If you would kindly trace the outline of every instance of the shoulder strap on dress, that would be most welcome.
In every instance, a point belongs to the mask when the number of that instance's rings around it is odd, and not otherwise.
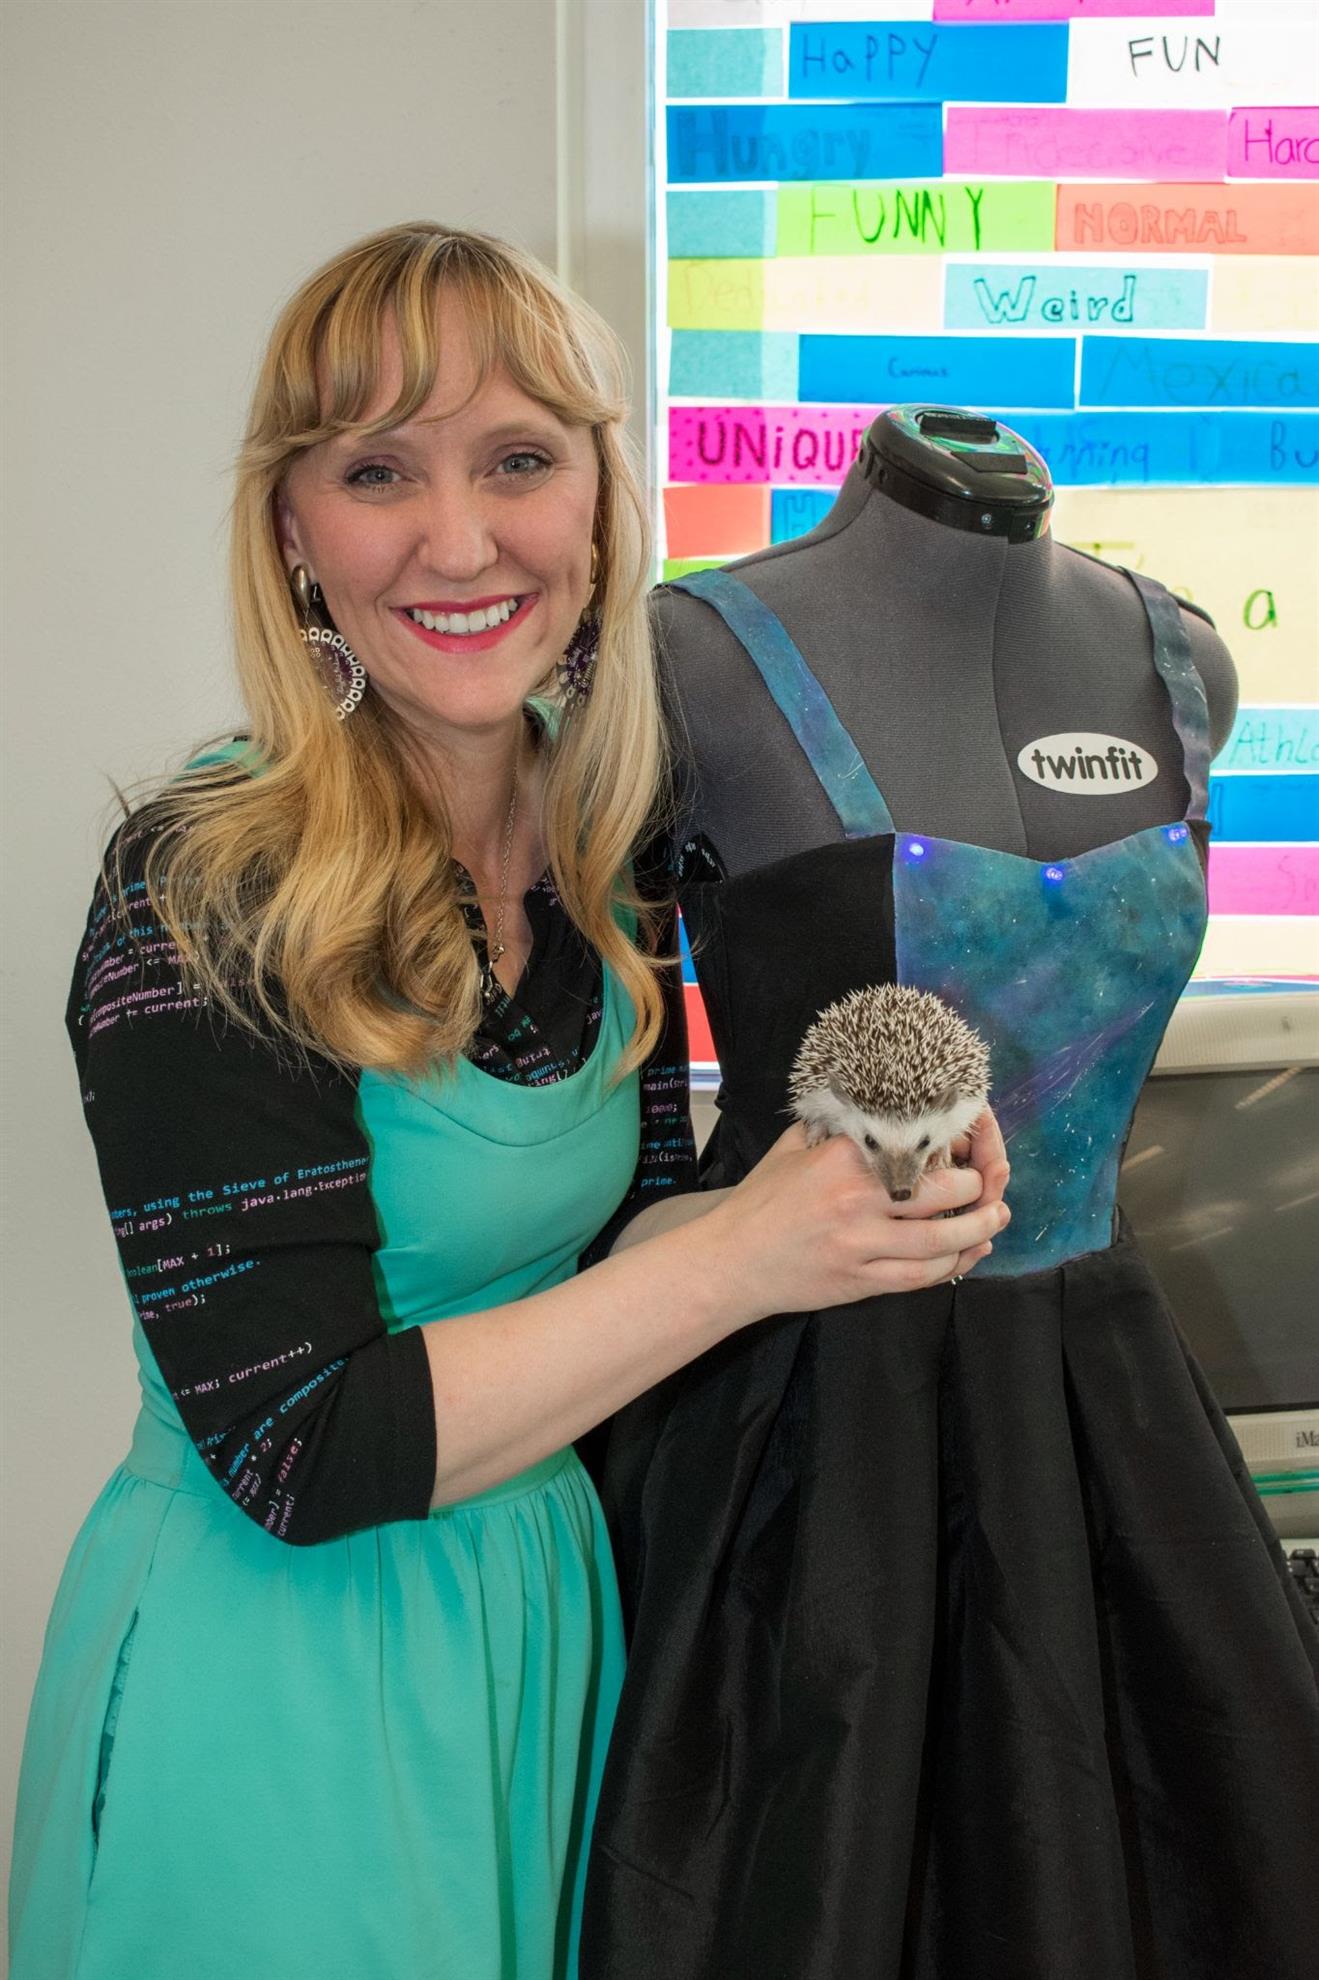
[[[835,810],[847,839],[877,836],[894,832],[892,816],[860,753],[821,686],[778,617],[746,584],[723,569],[708,569],[670,582],[670,588],[685,591],[713,606],[748,653]]]
[[[1126,573],[1141,598],[1151,629],[1154,662],[1169,694],[1174,725],[1183,748],[1184,770],[1190,792],[1188,820],[1203,820],[1207,813],[1209,768],[1211,749],[1207,703],[1202,681],[1193,659],[1177,599],[1162,585],[1128,569]]]

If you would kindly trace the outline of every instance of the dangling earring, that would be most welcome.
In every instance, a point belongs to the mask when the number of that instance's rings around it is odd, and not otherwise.
[[[335,680],[326,683],[336,697],[335,714],[341,722],[352,714],[363,698],[367,682],[365,669],[338,630],[312,621],[312,610],[323,602],[319,586],[313,579],[307,566],[299,562],[290,572],[290,583],[294,598],[302,614],[301,639],[316,659],[323,676],[331,669]]]
[[[600,636],[600,616],[589,609],[596,587],[599,564],[598,548],[593,541],[590,587],[586,607],[557,666],[557,682],[560,700],[566,713],[589,699],[592,690]]]

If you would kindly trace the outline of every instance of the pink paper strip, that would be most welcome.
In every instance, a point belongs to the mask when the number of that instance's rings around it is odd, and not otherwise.
[[[934,22],[981,21],[1060,21],[1082,18],[1139,18],[1154,12],[1160,17],[1213,16],[1216,0],[1156,0],[1114,0],[934,0],[933,17]]]
[[[1319,845],[1280,845],[1264,846],[1217,844],[1210,847],[1208,878],[1210,912],[1217,915],[1319,915]]]
[[[777,486],[841,484],[879,407],[751,406],[671,407],[669,417],[670,479],[677,483],[771,483]]]
[[[953,106],[946,113],[944,167],[946,174],[1000,174],[1034,178],[1087,177],[1101,173],[1119,178],[1221,180],[1227,170],[1227,115],[1220,111],[1001,108],[997,106]]]
[[[1276,107],[1236,107],[1229,117],[1227,172],[1234,177],[1250,179],[1280,178],[1293,179],[1319,179],[1319,106]]]

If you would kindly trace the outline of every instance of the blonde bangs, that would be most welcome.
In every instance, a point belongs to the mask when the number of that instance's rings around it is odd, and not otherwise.
[[[524,253],[491,237],[419,223],[383,231],[351,247],[304,283],[277,321],[259,377],[235,479],[230,560],[237,668],[258,776],[189,770],[153,795],[134,817],[152,843],[145,871],[153,901],[205,997],[229,1015],[345,1065],[416,1074],[456,1058],[470,1043],[482,1011],[477,965],[453,885],[449,825],[421,802],[408,767],[405,739],[372,695],[341,724],[302,642],[276,532],[273,502],[298,454],[348,430],[370,434],[412,419],[431,396],[441,362],[438,303],[443,292],[462,301],[480,383],[497,368],[562,420],[591,428],[599,465],[596,535],[600,566],[594,604],[602,624],[593,695],[550,740],[543,830],[550,867],[567,912],[631,997],[636,1023],[616,1076],[635,1068],[654,1044],[662,1019],[652,910],[641,903],[627,875],[631,853],[664,806],[664,749],[644,601],[650,566],[648,509],[626,431],[626,359],[612,331]],[[394,405],[368,422],[391,334],[402,351],[402,380]],[[637,915],[641,946],[618,923],[620,906]]]

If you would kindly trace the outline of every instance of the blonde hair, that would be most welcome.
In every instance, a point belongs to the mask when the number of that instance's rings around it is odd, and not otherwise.
[[[591,427],[600,474],[595,530],[600,641],[592,694],[547,736],[544,830],[550,870],[568,915],[628,992],[636,1018],[617,1076],[637,1066],[658,1038],[662,1009],[654,948],[655,913],[639,900],[628,873],[628,857],[662,802],[664,749],[645,612],[650,550],[646,499],[625,430],[626,361],[614,333],[525,253],[491,237],[422,222],[389,228],[353,245],[308,278],[282,312],[265,356],[238,465],[232,517],[231,577],[239,678],[259,776],[229,764],[192,767],[136,812],[125,836],[148,843],[143,877],[198,992],[239,1022],[263,1021],[285,1040],[343,1064],[416,1073],[460,1055],[477,1029],[481,1006],[478,966],[457,898],[449,823],[423,802],[407,769],[406,740],[382,702],[370,694],[343,723],[303,643],[277,536],[274,501],[299,453],[345,431],[371,433],[410,419],[430,396],[439,360],[437,318],[441,291],[463,303],[481,379],[501,365],[515,384],[566,422]],[[362,418],[381,377],[383,340],[392,327],[402,348],[403,380],[396,403],[369,424]],[[640,948],[617,916],[636,915]]]

